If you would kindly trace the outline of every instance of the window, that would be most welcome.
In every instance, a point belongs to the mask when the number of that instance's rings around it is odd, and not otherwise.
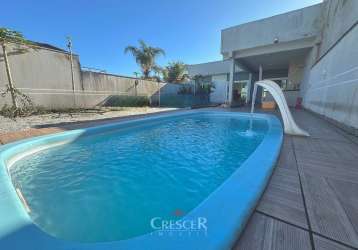
[[[275,82],[280,86],[283,91],[290,91],[299,90],[299,85],[296,85],[291,82],[288,78],[272,78],[267,80],[271,80]]]

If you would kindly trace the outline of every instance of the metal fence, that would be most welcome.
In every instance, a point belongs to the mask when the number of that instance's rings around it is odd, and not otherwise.
[[[168,94],[160,95],[160,99],[158,94],[151,96],[151,106],[172,107],[182,108],[187,107],[206,106],[211,104],[209,97],[210,96],[204,95],[182,94]]]

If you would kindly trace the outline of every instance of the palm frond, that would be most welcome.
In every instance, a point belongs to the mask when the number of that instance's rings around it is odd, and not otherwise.
[[[162,49],[157,47],[155,48],[151,47],[152,51],[155,56],[161,55],[165,56],[165,51]]]
[[[144,52],[148,47],[148,45],[141,39],[138,40],[138,41],[140,45],[140,47]]]
[[[141,68],[142,73],[144,78],[149,78],[152,70],[156,71],[157,70],[155,60],[157,56],[161,55],[165,55],[164,49],[148,46],[143,40],[139,40],[139,47],[131,46],[126,47],[124,51],[126,53],[131,52],[133,56],[134,56],[137,63]]]
[[[133,56],[137,56],[139,52],[138,48],[137,48],[133,46],[127,46],[124,51],[124,53],[128,53],[128,52],[132,53]]]
[[[23,34],[21,32],[12,30],[2,27],[0,27],[0,42],[3,43],[7,43],[7,42],[20,44],[27,45],[31,45],[34,44],[30,41],[24,38]]]

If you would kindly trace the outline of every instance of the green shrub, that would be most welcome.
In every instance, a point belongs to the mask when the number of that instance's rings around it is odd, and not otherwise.
[[[34,107],[32,106],[24,106],[20,108],[17,108],[13,106],[5,104],[1,109],[0,111],[0,115],[4,116],[5,117],[13,119],[17,117],[23,117],[32,115],[34,111]]]
[[[121,96],[118,95],[114,96],[110,96],[105,102],[103,106],[108,107],[141,107],[148,106],[150,105],[150,101],[148,97],[146,96]]]
[[[185,86],[181,86],[178,91],[178,94],[182,95],[191,94],[193,93],[192,88],[192,86],[187,86],[183,85]]]
[[[214,83],[210,82],[211,83],[199,84],[196,89],[196,94],[203,95],[209,95],[215,90],[212,90],[216,88]]]
[[[13,95],[12,97],[15,102],[15,104],[11,105],[4,104],[0,110],[0,115],[13,119],[17,117],[22,117],[31,115],[35,111],[35,107],[30,97],[14,87],[10,87],[9,85],[6,85],[5,91],[1,92],[0,95],[2,97],[6,97],[7,94],[12,93]]]

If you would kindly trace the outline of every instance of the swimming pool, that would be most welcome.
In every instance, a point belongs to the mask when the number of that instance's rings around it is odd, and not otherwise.
[[[2,168],[0,178],[6,182],[1,189],[6,190],[5,196],[1,195],[0,206],[1,215],[10,213],[12,219],[0,227],[0,247],[5,244],[13,248],[27,237],[26,249],[32,244],[37,249],[71,249],[141,249],[145,246],[153,249],[173,247],[216,249],[229,247],[237,237],[265,186],[279,152],[282,141],[282,128],[279,121],[273,116],[256,114],[252,117],[248,114],[213,111],[189,111],[180,113],[145,118],[86,129],[70,131],[31,139],[4,146],[0,152]],[[14,188],[21,190],[20,197],[24,197],[31,212],[27,213]],[[4,204],[4,197],[11,198],[11,204]]]

